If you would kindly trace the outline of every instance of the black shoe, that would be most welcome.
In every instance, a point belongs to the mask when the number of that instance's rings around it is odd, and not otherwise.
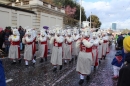
[[[69,63],[70,65],[72,62],[72,60],[70,60]]]
[[[59,70],[62,70],[62,66],[61,64]]]
[[[89,75],[86,77],[87,83],[90,79],[90,76]]]
[[[27,67],[28,67],[28,65],[24,65]]]
[[[43,58],[41,58],[40,63],[42,63],[43,62]]]
[[[57,70],[57,68],[55,68],[54,67],[53,72],[56,72]]]
[[[34,60],[36,60],[36,56],[34,56]]]
[[[72,58],[71,60],[73,63],[74,59],[74,58]]]
[[[84,79],[80,79],[79,84],[80,85],[82,85],[84,83]]]
[[[46,63],[47,61],[47,56],[45,59]]]
[[[33,63],[33,66],[35,66],[35,63]]]
[[[64,61],[64,65],[67,65],[66,61],[65,63]]]
[[[101,61],[99,59],[99,64],[101,64]]]
[[[105,61],[106,56],[105,54],[104,59]]]
[[[19,59],[19,64],[21,64],[21,59]]]
[[[12,62],[11,65],[15,65],[16,63],[17,62]]]
[[[94,66],[94,72],[96,70],[96,66]]]
[[[102,58],[101,59],[102,61]]]
[[[105,61],[105,57],[104,55],[104,59]]]
[[[77,60],[77,56],[76,55],[75,60]]]

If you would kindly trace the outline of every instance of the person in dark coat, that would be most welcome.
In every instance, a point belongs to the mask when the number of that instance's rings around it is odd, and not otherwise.
[[[121,35],[119,35],[117,41],[119,51],[120,50],[124,49],[123,48],[123,41],[124,37]]]
[[[25,33],[24,29],[20,26],[19,25],[19,30],[18,28],[20,35],[20,45],[21,49],[19,50],[24,50],[24,44],[22,43],[22,39]]]
[[[2,65],[2,61],[0,61],[0,86],[6,86],[6,82],[5,77],[4,69]]]
[[[12,33],[10,27],[6,27],[4,31],[5,33],[4,38],[5,50],[6,54],[8,54],[10,45],[10,42],[8,40],[9,37]]]
[[[123,42],[124,52],[126,53],[125,56],[125,60],[124,64],[120,70],[119,72],[119,76],[117,86],[130,86],[130,36],[128,36],[124,38]]]
[[[2,51],[2,46],[4,42],[4,35],[5,35],[3,30],[1,31],[0,32],[0,48]]]

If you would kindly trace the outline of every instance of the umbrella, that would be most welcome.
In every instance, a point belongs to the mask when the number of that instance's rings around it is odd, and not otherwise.
[[[4,29],[0,27],[0,32]]]
[[[47,30],[48,29],[50,28],[47,26],[43,26],[43,28]]]

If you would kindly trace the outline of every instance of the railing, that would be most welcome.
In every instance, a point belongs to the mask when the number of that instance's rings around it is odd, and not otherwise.
[[[43,6],[47,7],[54,10],[64,13],[65,13],[64,9],[63,8],[59,8],[55,6],[48,3],[42,1],[42,0],[38,0],[41,1],[43,4]],[[28,1],[20,2],[16,2],[8,5],[16,6],[29,5],[29,1],[27,0]]]

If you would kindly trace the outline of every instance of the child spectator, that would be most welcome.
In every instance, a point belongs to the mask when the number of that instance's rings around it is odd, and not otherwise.
[[[115,58],[113,60],[111,64],[113,65],[113,69],[114,73],[113,79],[118,79],[119,75],[119,71],[124,61],[123,57],[122,56],[122,51],[120,50],[116,52],[118,53],[115,54]]]

